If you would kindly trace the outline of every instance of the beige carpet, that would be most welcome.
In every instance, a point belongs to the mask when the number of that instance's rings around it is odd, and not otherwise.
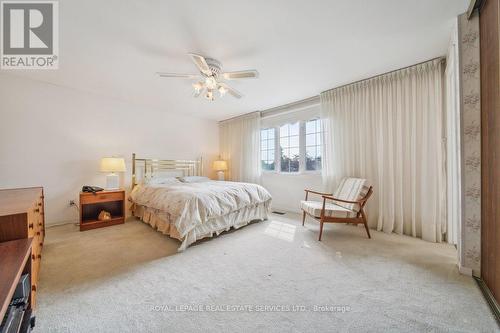
[[[48,228],[42,263],[36,332],[273,332],[493,332],[499,329],[472,277],[460,276],[454,263],[455,248],[444,244],[434,244],[407,237],[372,232],[373,239],[368,240],[362,228],[344,225],[326,225],[323,242],[317,242],[318,224],[310,220],[302,228],[298,215],[272,216],[271,221],[259,222],[190,247],[183,253],[176,253],[178,243],[136,220],[122,225],[79,233],[74,225]]]

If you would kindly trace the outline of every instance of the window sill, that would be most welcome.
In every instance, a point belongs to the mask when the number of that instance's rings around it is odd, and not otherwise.
[[[262,174],[267,175],[274,175],[293,176],[302,176],[306,175],[317,176],[321,176],[322,172],[320,171],[305,171],[293,172],[285,173],[287,172],[271,171],[264,171],[263,169]]]

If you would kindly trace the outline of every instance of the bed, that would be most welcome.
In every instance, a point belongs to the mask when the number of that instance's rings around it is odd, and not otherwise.
[[[179,251],[185,250],[188,246],[201,239],[217,235],[232,228],[238,229],[256,220],[266,220],[272,199],[268,191],[258,184],[210,180],[202,175],[203,164],[201,159],[192,161],[182,160],[162,160],[137,158],[133,153],[132,162],[132,189],[129,198],[132,204],[132,211],[133,215],[157,230],[181,242]]]

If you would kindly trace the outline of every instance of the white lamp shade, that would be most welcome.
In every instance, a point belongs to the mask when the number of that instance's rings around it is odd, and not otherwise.
[[[213,162],[213,169],[217,171],[226,171],[228,169],[227,162],[228,161],[222,160],[217,160]]]
[[[125,162],[123,158],[110,157],[106,157],[101,159],[100,170],[102,172],[124,172],[126,171]]]

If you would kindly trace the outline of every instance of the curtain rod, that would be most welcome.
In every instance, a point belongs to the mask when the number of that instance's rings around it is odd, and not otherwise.
[[[309,107],[320,104],[319,94],[311,97],[297,101],[296,101],[275,107],[260,111],[256,111],[244,114],[219,121],[221,123],[232,120],[245,117],[254,113],[259,113],[261,117],[273,116],[281,113],[280,111],[284,111],[288,109],[300,109]]]
[[[294,111],[300,109],[306,108],[320,104],[319,94],[311,97],[297,101],[289,103],[279,106],[271,108],[261,111],[261,116],[264,117],[276,115],[286,111]]]
[[[372,79],[390,74],[399,71],[416,66],[429,62],[437,60],[443,61],[447,58],[443,56],[440,56],[411,65],[400,68],[383,73],[379,74],[366,78],[361,79],[356,81],[332,88],[321,92],[321,94],[330,91],[334,90],[351,85],[365,81],[371,80]]]
[[[257,112],[259,113],[261,117],[267,114],[274,112],[278,113],[277,111],[286,109],[291,107],[298,106],[309,103],[314,104],[314,102],[319,102],[319,94],[305,99],[283,105],[281,106],[275,107],[261,111],[256,111],[233,117],[219,121],[221,123],[239,118],[245,117]],[[320,92],[323,93],[344,87],[364,81],[370,80],[375,78],[393,73],[402,70],[423,64],[429,62],[436,60],[444,61],[447,58],[443,56],[439,56],[431,59],[407,66],[369,77],[365,78],[352,82]]]
[[[239,118],[243,118],[251,116],[256,113],[259,113],[259,117],[260,115],[260,111],[252,111],[254,112],[245,113],[241,115],[236,116],[222,120],[218,121],[219,124],[229,121],[234,120]]]

